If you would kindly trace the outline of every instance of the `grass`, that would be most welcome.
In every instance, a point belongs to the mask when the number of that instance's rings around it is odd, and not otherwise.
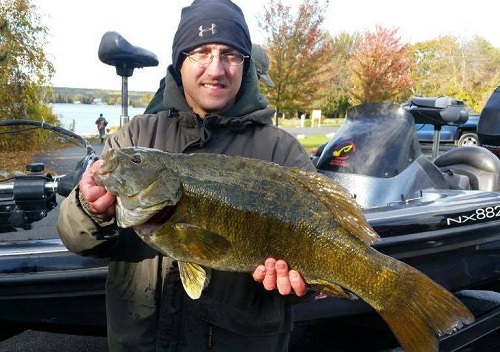
[[[302,145],[305,149],[305,150],[309,152],[312,148],[316,148],[325,143],[329,140],[329,138],[323,135],[318,135],[320,136],[308,136],[304,138],[302,138],[298,140]]]

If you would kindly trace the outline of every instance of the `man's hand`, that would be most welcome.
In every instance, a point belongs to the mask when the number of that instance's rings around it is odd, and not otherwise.
[[[252,275],[255,281],[262,282],[264,286],[267,290],[271,290],[278,289],[279,293],[283,295],[294,293],[298,296],[304,296],[307,291],[307,286],[301,275],[296,270],[289,270],[287,263],[283,260],[277,260],[273,258],[268,258],[263,265],[259,265],[254,271]]]
[[[108,192],[102,187],[97,185],[94,180],[93,176],[96,171],[100,169],[104,161],[102,160],[97,160],[83,173],[79,185],[80,192],[89,205],[91,211],[96,214],[114,216],[115,212],[115,208],[116,196]]]

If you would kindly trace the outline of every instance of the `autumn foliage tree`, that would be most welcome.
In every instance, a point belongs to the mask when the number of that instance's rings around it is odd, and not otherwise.
[[[324,2],[317,0],[305,0],[296,6],[296,12],[291,5],[286,5],[280,0],[271,0],[265,7],[263,17],[258,20],[259,24],[266,36],[266,41],[263,45],[270,58],[270,74],[276,86],[272,88],[262,87],[264,93],[278,112],[288,112],[305,111],[315,108],[321,108],[321,90],[326,84],[323,73],[327,72],[331,46],[331,37],[322,27],[324,19],[323,15],[328,5],[328,1]]]
[[[494,89],[500,83],[500,49],[493,47],[481,37],[476,36],[467,40],[462,40],[454,36],[449,35],[413,44],[410,49],[415,63],[413,73],[415,84],[413,91],[414,95],[427,96],[434,96],[447,95],[463,101],[474,113],[479,113]]]
[[[411,72],[412,62],[408,50],[408,45],[403,43],[397,33],[398,29],[390,29],[377,25],[374,32],[365,32],[359,36],[349,63],[349,67],[352,73],[351,94],[355,101],[362,103],[371,102],[392,102],[405,93],[412,87],[413,83]]]
[[[56,119],[51,110],[47,108],[44,102],[45,87],[49,86],[53,71],[53,67],[44,52],[45,38],[47,34],[47,28],[41,24],[41,18],[36,12],[36,7],[28,0],[1,0],[0,5],[0,24],[2,28],[0,34],[0,47],[2,58],[0,62],[0,120],[11,119],[29,119],[54,123]],[[5,134],[0,137],[0,149],[4,150],[13,149],[24,149],[38,147],[44,138],[34,132],[22,138]]]

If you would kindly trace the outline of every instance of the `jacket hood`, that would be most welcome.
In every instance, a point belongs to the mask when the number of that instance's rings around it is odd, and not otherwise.
[[[222,115],[226,117],[239,117],[247,115],[258,110],[266,109],[268,102],[267,98],[260,94],[258,83],[258,77],[254,65],[250,66],[243,78],[241,87],[237,97],[235,105]],[[170,65],[167,70],[165,81],[165,88],[163,96],[163,106],[169,109],[174,109],[180,112],[190,111],[192,110],[185,99],[183,91],[179,72]]]

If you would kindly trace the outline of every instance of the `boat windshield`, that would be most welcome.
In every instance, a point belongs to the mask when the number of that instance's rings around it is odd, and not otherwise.
[[[384,103],[368,103],[356,107],[348,111],[343,124],[324,149],[317,163],[317,169],[342,173],[350,173],[369,176],[386,178],[396,176],[406,169],[421,154],[421,150],[416,133],[414,120],[411,114],[397,105]]]

